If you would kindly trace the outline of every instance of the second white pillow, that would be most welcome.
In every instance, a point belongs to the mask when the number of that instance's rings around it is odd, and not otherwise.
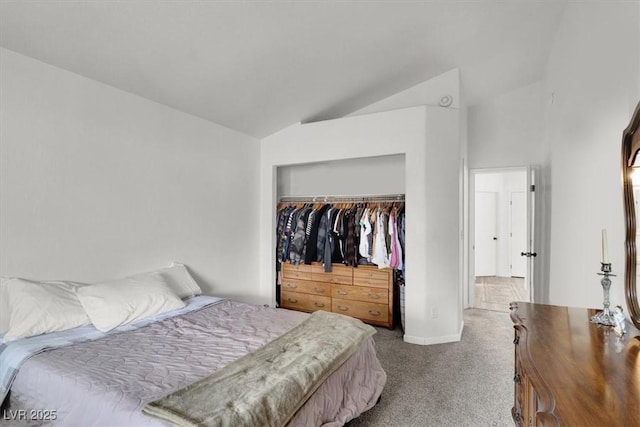
[[[156,277],[131,277],[85,286],[77,290],[77,295],[89,318],[96,328],[102,332],[106,332],[116,327],[150,316],[181,308],[185,306],[184,302],[175,294],[161,276],[157,275]]]

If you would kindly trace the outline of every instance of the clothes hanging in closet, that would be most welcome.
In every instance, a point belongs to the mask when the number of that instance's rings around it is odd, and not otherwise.
[[[281,204],[277,214],[277,222],[276,231],[278,238],[276,250],[277,263],[290,262],[294,264],[321,262],[327,272],[331,271],[331,263],[341,263],[355,267],[359,264],[374,264],[381,268],[404,269],[404,202],[386,203],[374,203],[367,203]]]

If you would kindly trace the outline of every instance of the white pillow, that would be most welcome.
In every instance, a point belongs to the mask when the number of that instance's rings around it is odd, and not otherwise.
[[[132,279],[138,279],[146,281],[149,279],[166,283],[174,292],[179,298],[186,298],[202,294],[202,291],[190,274],[184,264],[174,262],[171,267],[164,268],[149,272],[137,274],[128,277]]]
[[[139,275],[117,280],[95,284],[79,288],[77,294],[80,301],[91,321],[98,330],[106,332],[116,327],[150,316],[181,308],[185,306],[184,302],[174,293],[162,275],[152,276]]]
[[[76,295],[76,291],[86,285],[77,283],[60,281],[39,282],[23,279],[15,278],[7,280],[3,284],[4,291],[3,300],[5,295],[10,309],[10,318],[9,327],[4,337],[4,341],[8,342],[20,338],[68,329],[83,325],[89,324],[89,319]]]

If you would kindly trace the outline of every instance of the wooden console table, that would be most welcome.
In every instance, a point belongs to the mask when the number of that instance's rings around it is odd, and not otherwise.
[[[511,318],[514,324],[515,338],[514,406],[511,412],[517,426],[640,426],[640,331],[627,321],[627,333],[621,339],[609,328],[593,324],[589,320],[597,311],[593,309],[576,308],[517,302],[511,304]]]

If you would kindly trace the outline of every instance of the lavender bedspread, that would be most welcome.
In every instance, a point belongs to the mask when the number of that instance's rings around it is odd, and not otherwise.
[[[17,399],[26,408],[38,410],[56,410],[57,419],[54,424],[63,425],[142,426],[166,425],[161,421],[143,414],[140,410],[145,404],[186,386],[207,376],[242,356],[261,347],[301,323],[308,315],[303,313],[245,304],[227,300],[199,310],[160,321],[135,330],[115,334],[93,341],[68,346],[38,354],[25,361],[15,378],[12,388],[12,399]],[[315,425],[336,426],[341,425],[373,406],[378,398],[386,381],[386,376],[376,357],[372,339],[368,338],[359,350],[329,377],[294,416],[289,425]]]

